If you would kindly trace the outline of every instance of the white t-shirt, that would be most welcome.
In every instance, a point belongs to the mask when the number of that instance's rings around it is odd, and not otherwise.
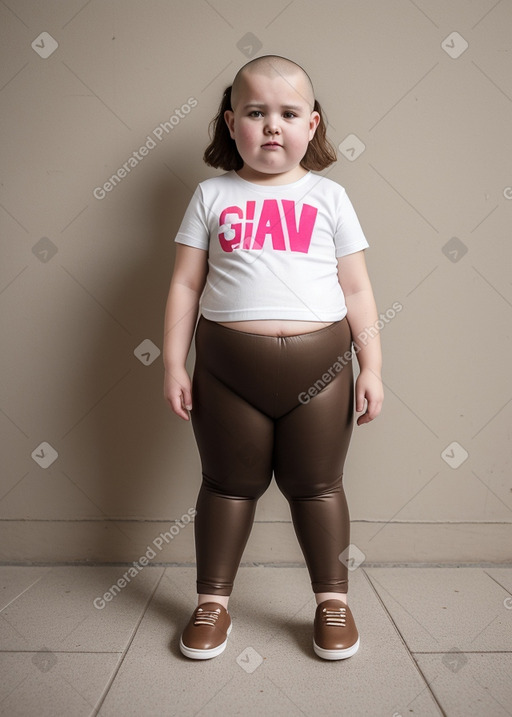
[[[265,186],[246,181],[233,170],[220,176],[208,179],[199,184],[189,204],[175,240],[180,243],[208,251],[208,275],[201,301],[201,312],[205,318],[219,322],[265,319],[320,321],[335,321],[343,319],[347,312],[344,296],[337,276],[337,258],[365,249],[369,246],[352,205],[343,187],[330,179],[310,172],[294,183],[278,186]]]

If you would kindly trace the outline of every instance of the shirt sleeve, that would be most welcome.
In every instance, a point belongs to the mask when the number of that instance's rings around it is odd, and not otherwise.
[[[209,244],[209,231],[206,214],[206,210],[202,194],[201,187],[198,185],[190,201],[182,221],[175,238],[175,242],[201,249],[208,250]]]
[[[341,257],[368,248],[369,244],[365,236],[362,228],[353,206],[344,188],[340,197],[338,207],[337,226],[334,239],[335,243],[335,253],[336,257]]]

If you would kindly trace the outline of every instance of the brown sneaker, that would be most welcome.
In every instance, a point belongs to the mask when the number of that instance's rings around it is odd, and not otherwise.
[[[352,656],[357,652],[360,642],[358,632],[350,608],[341,601],[332,599],[322,602],[317,606],[314,624],[314,652],[323,659],[332,660],[344,659]]]
[[[187,657],[193,659],[207,659],[215,657],[223,652],[227,644],[227,639],[232,628],[231,619],[226,609],[220,604],[213,602],[206,602],[196,608],[180,639],[180,650]]]

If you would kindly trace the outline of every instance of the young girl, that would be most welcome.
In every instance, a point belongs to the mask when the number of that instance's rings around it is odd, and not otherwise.
[[[213,139],[204,156],[206,163],[227,172],[198,184],[177,235],[176,259],[166,311],[164,349],[165,380],[164,394],[174,413],[188,421],[190,413],[202,464],[203,479],[196,506],[195,528],[198,605],[182,635],[179,649],[190,659],[208,659],[225,650],[232,623],[227,608],[237,570],[252,527],[257,501],[273,478],[289,502],[294,527],[304,555],[316,601],[313,647],[317,656],[332,660],[347,658],[357,651],[360,638],[347,602],[347,559],[342,555],[350,543],[349,515],[342,482],[343,466],[352,431],[354,391],[351,357],[352,339],[377,322],[377,312],[363,253],[368,244],[344,188],[311,170],[323,170],[337,159],[327,139],[325,123],[308,74],[294,62],[277,56],[263,56],[244,65],[225,94],[213,125]],[[359,426],[378,416],[383,398],[379,336],[375,336],[357,348],[360,371],[354,392]],[[195,328],[196,360],[192,387],[185,365]]]

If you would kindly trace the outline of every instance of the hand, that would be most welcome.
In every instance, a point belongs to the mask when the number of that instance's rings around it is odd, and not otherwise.
[[[191,382],[185,368],[179,369],[166,370],[164,380],[164,396],[174,413],[184,420],[189,420],[190,417],[188,411],[192,410],[192,401]]]
[[[358,376],[355,389],[356,407],[356,412],[362,412],[365,407],[365,399],[366,401],[366,411],[357,418],[357,425],[362,425],[371,421],[379,415],[381,411],[384,396],[381,376],[370,369],[363,369]]]

